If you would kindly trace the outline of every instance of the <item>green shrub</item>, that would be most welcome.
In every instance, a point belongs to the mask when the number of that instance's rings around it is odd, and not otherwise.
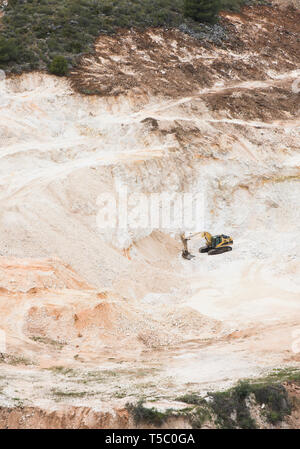
[[[176,400],[182,402],[193,405],[206,405],[206,403],[205,399],[201,398],[202,397],[195,393],[188,393],[183,396],[176,398]]]
[[[18,56],[18,48],[14,39],[6,39],[2,37],[0,37],[0,63],[5,62],[16,61]]]
[[[149,408],[144,407],[142,399],[136,404],[126,404],[126,409],[131,413],[136,424],[146,423],[158,426],[161,426],[169,417],[173,416],[173,410],[166,410],[165,412],[161,412],[154,408],[155,407]]]
[[[291,413],[291,406],[286,389],[282,385],[270,384],[260,384],[252,386],[252,390],[255,396],[256,400],[260,405],[265,404],[266,408],[266,412],[265,412],[267,420],[273,424],[280,422],[285,416]]]
[[[8,0],[8,3],[9,7],[13,8],[17,5],[18,1],[19,0]]]
[[[206,407],[196,407],[195,409],[189,416],[190,423],[193,429],[201,429],[206,422],[212,420],[212,417],[210,409],[208,405],[204,406]]]
[[[62,56],[55,56],[52,61],[49,67],[49,69],[50,73],[51,73],[58,76],[63,76],[67,74],[68,72],[68,64],[66,59]]]
[[[242,6],[246,3],[246,0],[221,0],[221,9],[225,10],[238,11],[239,11]]]
[[[197,22],[214,22],[221,7],[221,0],[184,0],[184,16],[191,18]]]
[[[217,418],[216,422],[218,426],[222,428],[233,429],[235,428],[252,429],[256,428],[256,423],[252,418],[249,410],[246,404],[246,400],[251,391],[251,385],[247,382],[241,382],[234,388],[224,392],[210,393],[211,401],[210,405],[213,412]]]

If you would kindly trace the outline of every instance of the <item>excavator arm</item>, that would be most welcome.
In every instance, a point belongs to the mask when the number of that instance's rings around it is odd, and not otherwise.
[[[203,232],[202,235],[202,237],[204,237],[206,241],[207,245],[207,246],[211,246],[212,240],[212,236],[211,234],[207,232]]]
[[[210,233],[206,232],[200,232],[191,235],[187,237],[185,237],[185,234],[181,234],[181,240],[186,242],[190,240],[192,240],[198,237],[201,238],[205,238],[207,244],[210,245],[211,245],[212,240],[212,236]]]
[[[207,245],[207,247],[210,247],[212,238],[211,234],[207,232],[201,232],[190,235],[187,238],[185,234],[181,234],[180,237],[183,244],[183,248],[182,257],[188,260],[192,260],[195,256],[190,253],[188,249],[188,241],[194,239],[198,237],[201,238],[205,238]]]

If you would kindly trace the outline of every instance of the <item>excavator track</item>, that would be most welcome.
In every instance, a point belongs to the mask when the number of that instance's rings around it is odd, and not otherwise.
[[[210,249],[210,248],[206,246],[204,247],[199,248],[199,252],[202,253],[208,253]]]
[[[208,251],[208,255],[216,255],[231,251],[232,251],[232,247],[228,246],[226,247],[224,247],[212,249]]]

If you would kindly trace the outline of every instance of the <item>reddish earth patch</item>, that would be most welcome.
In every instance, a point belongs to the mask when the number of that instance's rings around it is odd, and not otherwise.
[[[299,95],[295,95],[292,91],[290,82],[285,82],[285,87],[272,87],[261,89],[257,89],[254,95],[253,90],[243,89],[239,91],[227,92],[214,93],[205,97],[205,101],[209,108],[214,112],[224,111],[229,113],[232,118],[248,120],[258,119],[268,123],[276,119],[286,119],[299,116]]]

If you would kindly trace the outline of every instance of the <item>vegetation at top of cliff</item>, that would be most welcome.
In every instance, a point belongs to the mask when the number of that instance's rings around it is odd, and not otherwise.
[[[291,367],[284,369],[278,369],[261,378],[241,381],[231,388],[225,391],[207,393],[206,399],[196,392],[188,393],[175,399],[185,404],[184,408],[177,410],[170,408],[163,412],[158,410],[154,407],[149,408],[144,406],[144,401],[140,400],[135,404],[127,404],[126,407],[136,424],[149,424],[161,426],[171,417],[180,417],[186,420],[194,428],[213,427],[227,429],[254,429],[260,427],[263,422],[265,426],[274,425],[279,425],[286,417],[290,415],[295,405],[287,390],[287,385],[291,384],[300,385],[300,369]]]
[[[169,409],[164,412],[159,411],[154,407],[150,408],[144,407],[144,402],[141,400],[135,404],[131,404],[127,403],[126,408],[133,417],[135,424],[142,424],[144,423],[152,425],[160,426],[166,422],[170,417],[175,416],[180,416],[180,413],[176,413],[173,409]]]
[[[251,395],[255,402],[264,408],[262,414],[270,424],[276,424],[282,421],[286,415],[291,414],[291,406],[289,401],[288,394],[284,386],[276,383],[261,383],[253,384],[247,381],[243,381],[233,388],[225,392],[209,393],[211,399],[210,406],[214,415],[216,416],[216,425],[221,428],[232,429],[236,428],[253,429],[257,426],[255,421],[251,415],[250,407]]]
[[[188,393],[176,400],[195,406],[193,410],[188,412],[187,416],[193,427],[200,428],[208,421],[213,423],[216,427],[230,429],[240,428],[245,429],[255,429],[258,425],[251,412],[252,409],[258,406],[258,412],[263,420],[273,425],[276,425],[283,421],[285,417],[291,414],[292,410],[292,405],[285,384],[292,383],[299,385],[300,379],[300,372],[298,368],[276,369],[265,377],[256,379],[240,381],[237,385],[225,391],[208,393],[206,400],[196,393]]]
[[[0,68],[17,73],[28,70],[46,69],[53,73],[66,74],[68,69],[75,65],[82,54],[92,51],[94,42],[97,36],[102,33],[109,34],[116,32],[118,28],[173,27],[185,26],[184,30],[188,29],[196,32],[202,28],[198,21],[212,20],[210,14],[214,15],[223,6],[228,8],[240,6],[245,0],[214,0],[215,9],[209,8],[209,15],[207,8],[208,0],[192,0],[198,4],[198,16],[193,19],[184,8],[184,0],[8,0],[8,4],[2,7],[4,14],[1,19],[0,38]],[[199,14],[199,4],[203,4],[203,15]]]
[[[292,408],[287,390],[282,384],[275,382],[257,382],[253,383],[246,381],[242,381],[232,388],[226,391],[209,393],[206,400],[196,393],[188,394],[176,399],[191,406],[176,410],[170,408],[163,412],[153,407],[149,408],[144,406],[142,399],[135,404],[127,404],[126,408],[132,416],[136,424],[148,424],[158,426],[162,426],[170,417],[181,417],[188,421],[193,428],[201,428],[206,425],[218,428],[229,429],[255,429],[259,426],[254,417],[259,414],[261,419],[269,424],[276,425],[283,421],[285,417],[291,414]],[[256,415],[251,412],[256,408]]]

